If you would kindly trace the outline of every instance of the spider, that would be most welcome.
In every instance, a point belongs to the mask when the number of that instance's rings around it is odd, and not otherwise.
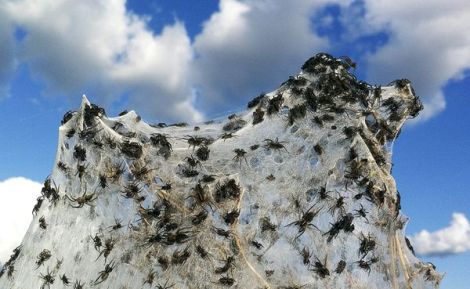
[[[184,248],[186,249],[180,250],[176,250],[173,252],[172,259],[172,263],[175,264],[182,264],[191,256],[191,252],[190,252],[188,247]]]
[[[36,215],[40,208],[44,199],[41,195],[40,197],[37,198],[37,201],[34,207],[33,206],[32,214],[35,215]]]
[[[106,264],[104,270],[99,272],[99,274],[98,278],[94,281],[93,285],[97,285],[105,281],[106,281],[109,276],[110,273],[112,272],[116,265],[113,260],[108,264]]]
[[[66,193],[65,197],[69,199],[69,201],[78,203],[76,204],[78,205],[70,205],[71,207],[76,208],[82,208],[85,204],[91,206],[89,203],[92,202],[97,199],[97,196],[95,196],[95,193],[87,194],[86,187],[83,195],[80,196],[75,198],[73,197],[68,196]]]
[[[39,220],[39,227],[44,230],[47,229],[47,224],[43,215]]]
[[[144,281],[143,285],[148,284],[149,284],[150,287],[152,287],[156,274],[156,272],[154,270],[150,270],[147,275],[146,279]]]
[[[97,233],[94,237],[90,236],[90,237],[93,241],[94,242],[94,246],[95,250],[99,252],[102,245],[102,243],[101,239],[98,235]]]
[[[142,192],[142,187],[138,185],[140,184],[134,180],[133,182],[131,182],[125,186],[124,185],[124,190],[121,192],[124,197],[127,198],[138,198],[140,193]]]
[[[369,236],[371,235],[369,233],[366,237],[362,232],[361,234],[360,241],[361,241],[358,254],[364,258],[368,253],[369,252],[373,250],[376,246],[376,242],[373,237]]]
[[[230,138],[237,137],[235,134],[234,136],[232,132],[226,132],[224,133],[219,137],[224,140],[224,141]]]
[[[263,140],[267,143],[264,146],[265,148],[269,150],[269,149],[278,150],[283,149],[287,152],[288,152],[284,145],[283,146],[284,141],[279,141],[277,137],[276,138],[275,140],[269,139],[267,139]]]
[[[197,165],[201,166],[201,165],[200,161],[193,156],[191,155],[192,156],[185,157],[184,160],[186,160],[188,164],[192,167],[196,167]]]
[[[340,260],[337,265],[336,270],[335,268],[335,273],[340,274],[343,272],[346,266],[346,262],[344,260]]]
[[[235,157],[234,155],[233,160],[238,161],[241,168],[241,164],[243,158],[248,166],[248,163],[245,155],[246,155],[247,152],[246,151],[242,149],[237,148],[233,150],[235,154]]]
[[[86,160],[86,150],[79,145],[77,145],[74,147],[74,151],[73,155],[77,160],[82,162]]]
[[[334,202],[332,206],[330,207],[328,211],[333,215],[335,214],[336,210],[339,210],[342,215],[346,214],[345,213],[345,211],[344,206],[345,204],[344,199],[346,198],[338,194],[339,195],[338,197]]]
[[[86,172],[86,170],[88,167],[88,165],[78,164],[77,165],[77,171],[75,175],[75,176],[78,175],[80,180],[82,179]]]
[[[36,263],[38,265],[37,268],[39,268],[45,261],[49,260],[52,255],[50,251],[46,249],[45,249],[38,255]]]
[[[319,257],[315,257],[316,260],[314,264],[313,263],[313,267],[311,270],[318,274],[321,278],[325,278],[325,277],[330,275],[330,273],[327,267],[326,266],[326,258],[325,256],[325,260],[323,263],[317,258]]]
[[[368,211],[365,210],[362,204],[360,204],[360,209],[356,209],[354,210],[356,218],[357,217],[362,217],[366,219],[366,221],[368,221],[367,217]]]
[[[257,108],[253,113],[252,117],[253,117],[252,125],[255,125],[260,123],[264,120],[264,116],[265,112],[260,108]]]
[[[192,189],[193,195],[188,196],[186,199],[190,198],[194,201],[196,206],[197,205],[203,207],[207,204],[211,209],[213,212],[213,206],[212,208],[213,203],[211,199],[210,194],[207,193],[207,186],[203,186],[199,183]]]
[[[225,260],[221,260],[224,262],[224,265],[221,267],[216,268],[215,273],[218,274],[226,273],[228,271],[234,266],[235,259],[233,256],[229,256]]]
[[[232,286],[235,282],[236,281],[232,278],[226,276],[224,277],[219,278],[218,282],[222,285],[227,286]]]
[[[202,145],[210,145],[212,141],[209,139],[204,137],[196,136],[186,136],[186,139],[189,145],[188,149],[189,148],[193,147],[193,152],[195,148]]]
[[[60,278],[63,283],[65,286],[69,286],[70,284],[70,282],[68,278],[64,273]]]
[[[196,247],[196,251],[202,259],[205,259],[208,255],[209,254],[201,245],[197,245]]]
[[[208,160],[210,151],[210,149],[205,145],[201,146],[196,150],[196,156],[197,156],[199,160],[204,161]]]
[[[111,229],[110,231],[117,230],[121,229],[123,227],[121,223],[122,221],[120,219],[116,218],[114,218],[115,220],[115,224],[108,227],[108,228],[112,228]]]
[[[316,210],[312,210],[314,206],[313,204],[307,211],[302,213],[300,219],[286,225],[287,226],[295,225],[298,226],[299,230],[298,234],[295,239],[296,239],[302,235],[305,231],[307,227],[312,226],[319,230],[319,228],[315,225],[311,223],[316,216],[317,216],[321,209]]]
[[[95,261],[99,259],[102,255],[105,257],[105,264],[107,258],[113,249],[114,248],[115,240],[111,238],[107,239],[106,238],[104,248],[100,253]]]
[[[310,251],[308,247],[304,247],[301,252],[302,260],[304,265],[306,265],[310,264],[310,259],[313,253],[311,252]]]
[[[48,268],[47,270],[47,274],[45,274],[45,275],[41,273],[39,277],[43,280],[43,284],[41,285],[41,289],[47,288],[50,288],[50,284],[51,285],[54,283],[55,279],[54,277],[49,270]]]
[[[223,218],[225,222],[227,225],[231,225],[236,221],[240,214],[240,211],[238,210],[233,210],[225,214]]]
[[[81,281],[77,280],[76,281],[74,284],[74,285],[73,289],[83,289],[84,284],[81,283]]]
[[[358,265],[360,268],[365,270],[369,272],[368,273],[370,276],[371,268],[370,266],[378,261],[378,258],[374,257],[367,261],[366,261],[362,258],[358,261],[354,263],[358,263]]]

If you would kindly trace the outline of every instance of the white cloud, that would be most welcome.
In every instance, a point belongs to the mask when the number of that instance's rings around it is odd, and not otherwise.
[[[76,98],[85,93],[102,104],[107,106],[125,96],[129,96],[129,106],[149,116],[175,120],[200,121],[204,113],[196,108],[195,103],[207,114],[220,113],[234,108],[264,90],[269,91],[286,79],[288,75],[298,72],[300,65],[313,54],[332,47],[327,37],[320,37],[315,31],[315,25],[327,25],[332,22],[331,14],[324,16],[323,21],[311,21],[328,5],[337,4],[341,5],[348,35],[345,43],[353,43],[355,39],[378,32],[386,32],[390,41],[365,56],[368,61],[368,80],[375,83],[385,83],[397,78],[409,78],[424,101],[425,109],[420,119],[426,119],[445,109],[445,100],[442,88],[451,80],[461,77],[466,69],[470,68],[470,34],[466,32],[470,26],[470,6],[466,0],[451,0],[447,2],[432,0],[364,1],[361,8],[357,1],[343,0],[299,0],[293,1],[273,0],[220,0],[218,9],[204,22],[202,31],[191,41],[183,23],[177,20],[165,26],[160,34],[155,34],[149,26],[149,18],[127,11],[125,0],[85,0],[77,2],[62,0],[0,0],[0,94],[5,94],[14,69],[15,58],[29,65],[34,75],[45,82],[49,94],[59,93]],[[9,22],[27,32],[24,40],[15,45]]]
[[[89,90],[95,91],[100,102],[107,105],[123,94],[129,95],[129,100],[133,107],[145,113],[164,118],[182,119],[190,121],[199,121],[202,117],[201,113],[194,109],[191,102],[193,96],[187,73],[192,56],[191,43],[183,24],[178,21],[165,26],[160,35],[155,35],[148,26],[148,18],[136,15],[126,10],[125,0],[87,0],[81,1],[49,0],[39,1],[22,0],[3,2],[2,9],[14,24],[24,29],[27,33],[25,38],[19,45],[19,58],[30,65],[34,75],[45,82],[50,92],[58,92],[74,97],[78,97]]]
[[[455,213],[452,215],[452,219],[448,227],[432,232],[424,230],[411,237],[410,239],[417,254],[424,255],[443,255],[459,253],[470,251],[470,223],[464,214],[460,213]]]
[[[426,119],[445,109],[445,100],[442,89],[450,80],[460,78],[465,70],[470,68],[470,35],[467,30],[470,25],[470,6],[467,0],[453,0],[449,1],[431,0],[408,0],[388,1],[366,0],[364,3],[365,15],[357,17],[357,13],[349,14],[345,21],[354,31],[356,37],[381,31],[389,34],[389,41],[376,51],[368,55],[368,77],[371,82],[384,83],[397,78],[407,78],[411,80],[416,91],[422,98],[425,108],[420,118]],[[347,10],[344,15],[348,15]]]
[[[325,5],[327,1],[295,1],[294,5],[291,1],[269,0],[262,1],[220,0],[219,10],[213,14],[203,25],[203,30],[195,39],[194,47],[196,55],[193,70],[194,80],[204,97],[204,106],[213,112],[232,108],[242,100],[250,99],[265,90],[269,91],[275,88],[291,74],[297,73],[303,62],[315,53],[320,51],[328,46],[328,39],[317,36],[312,27],[311,18],[315,11]]]
[[[28,228],[32,219],[32,209],[40,192],[42,186],[41,184],[22,177],[13,177],[0,182],[0,262],[5,263],[12,253],[12,250],[20,244]]]

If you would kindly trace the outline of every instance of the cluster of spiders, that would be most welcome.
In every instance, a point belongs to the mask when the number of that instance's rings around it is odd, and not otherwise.
[[[113,150],[118,149],[127,162],[111,164],[97,176],[97,187],[88,192],[85,185],[83,190],[74,196],[64,193],[64,198],[72,208],[79,209],[88,206],[93,207],[99,196],[100,191],[110,186],[119,186],[118,194],[121,198],[134,200],[138,207],[137,220],[128,227],[141,237],[142,246],[160,252],[157,261],[163,272],[171,266],[181,266],[197,256],[204,260],[211,258],[211,252],[200,243],[196,242],[205,222],[216,210],[223,227],[210,226],[210,231],[219,239],[230,244],[231,251],[214,270],[217,278],[213,283],[229,287],[236,283],[231,272],[237,268],[237,245],[232,228],[239,220],[241,213],[239,207],[231,206],[239,201],[242,189],[238,181],[230,177],[218,177],[207,172],[204,164],[211,156],[211,145],[215,140],[205,136],[187,135],[183,138],[187,143],[190,154],[185,157],[180,172],[191,188],[188,195],[175,200],[161,196],[153,203],[144,202],[148,194],[147,189],[155,168],[149,167],[144,158],[150,149],[155,154],[167,160],[172,157],[173,149],[169,136],[158,132],[145,137],[126,128],[124,123],[116,121],[112,128],[121,138],[108,135],[99,128],[97,119],[106,115],[104,109],[92,104],[84,106],[83,115],[84,128],[77,130],[73,128],[66,132],[67,138],[78,137],[74,147],[70,151],[76,166],[75,175],[79,180],[89,182],[93,175],[88,169],[87,160],[95,149],[101,149],[106,146]],[[302,68],[304,72],[318,75],[319,79],[313,84],[301,76],[290,78],[274,96],[259,95],[247,104],[252,111],[252,125],[256,125],[283,112],[287,92],[297,100],[288,111],[287,122],[290,127],[313,112],[312,123],[321,127],[343,114],[355,113],[350,107],[360,108],[360,115],[366,119],[364,126],[352,125],[343,127],[344,140],[352,142],[357,137],[362,138],[378,166],[382,168],[388,163],[383,151],[385,143],[394,139],[397,133],[394,124],[402,119],[404,114],[416,115],[420,109],[419,100],[409,104],[389,99],[382,99],[380,87],[372,87],[358,80],[347,71],[356,65],[350,58],[337,59],[327,54],[318,54],[306,62]],[[359,218],[369,223],[368,212],[362,203],[354,208],[347,208],[345,196],[339,193],[335,197],[323,186],[318,189],[315,195],[316,204],[307,206],[296,200],[294,206],[298,211],[298,217],[284,226],[297,229],[293,242],[300,242],[304,233],[311,230],[325,236],[326,243],[331,243],[341,234],[352,234],[356,229],[354,224]],[[353,184],[360,188],[353,200],[364,198],[380,206],[384,204],[389,194],[386,186],[375,182],[369,177],[370,159],[364,158],[352,145],[348,152],[344,177],[349,185]],[[115,260],[108,261],[118,240],[115,236],[125,229],[120,219],[115,218],[115,223],[108,226],[107,232],[111,237],[105,237],[102,231],[90,237],[99,259],[104,257],[104,267],[90,284],[94,286],[105,283],[118,265]],[[303,264],[320,278],[342,273],[348,267],[345,259],[332,266],[325,255],[323,259],[305,245],[300,251]],[[378,245],[375,236],[360,232],[358,248],[358,260],[350,263],[370,273],[372,266],[380,260],[373,254]],[[247,157],[260,147],[280,153],[288,153],[286,141],[266,138],[263,142],[246,148],[234,148],[231,160],[240,167],[249,166]],[[33,210],[33,214],[38,214],[44,199],[55,205],[60,198],[60,190],[51,179],[46,179],[44,186]],[[248,124],[238,115],[231,115],[222,128],[223,132],[219,139],[225,141],[237,137],[237,132]],[[279,224],[275,224],[268,216],[258,219],[261,233],[266,235],[278,230]],[[323,209],[334,218],[328,229],[322,232],[314,222]],[[48,288],[56,281],[55,273],[48,270],[39,276],[43,283],[41,288]],[[258,251],[267,246],[264,239],[256,237],[248,242],[252,250]],[[22,248],[17,249],[16,257],[0,271],[0,277],[5,271],[10,278],[15,271],[14,262]],[[51,258],[51,252],[45,249],[38,255],[36,263],[39,267]],[[66,175],[70,175],[74,168],[59,160],[56,168]],[[156,281],[157,272],[151,269],[142,284],[152,286]],[[172,195],[175,184],[166,183],[158,188],[167,195]],[[323,144],[317,143],[312,147],[316,154],[321,156],[327,153]],[[397,88],[403,90],[411,88],[405,79],[393,83]],[[171,289],[174,285],[167,279],[155,286],[160,289]],[[73,119],[76,112],[68,112],[63,117],[62,126]],[[388,120],[379,117],[376,112],[380,106],[385,109]],[[60,279],[66,287],[73,284],[64,273]],[[42,216],[38,221],[41,229],[46,230],[48,225]],[[182,205],[189,213],[184,218],[175,202]],[[77,280],[73,289],[81,289],[85,285]],[[394,204],[398,215],[399,207],[399,195]],[[279,288],[300,288],[304,286],[296,285]],[[158,124],[156,128],[165,128],[166,124]],[[266,275],[272,275],[274,271],[267,270]],[[183,122],[174,126],[188,126]],[[266,178],[274,181],[274,174]],[[122,177],[128,171],[127,178]]]

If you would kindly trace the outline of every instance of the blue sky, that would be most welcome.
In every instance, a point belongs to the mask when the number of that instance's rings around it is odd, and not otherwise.
[[[147,122],[174,121],[200,121],[240,109],[256,94],[273,90],[290,75],[297,73],[301,65],[308,57],[322,51],[338,56],[349,55],[359,64],[355,74],[368,82],[385,84],[397,78],[409,78],[425,104],[421,117],[407,125],[394,146],[394,175],[401,193],[403,212],[411,218],[406,233],[412,237],[422,230],[432,231],[431,241],[447,240],[447,247],[432,246],[422,258],[436,264],[439,271],[447,273],[441,288],[452,289],[465,288],[469,282],[470,246],[470,228],[453,218],[453,213],[462,213],[467,221],[470,214],[470,106],[468,93],[470,89],[470,37],[467,31],[470,26],[470,7],[466,1],[401,1],[287,1],[265,0],[137,1],[82,1],[78,4],[61,0],[37,2],[26,0],[14,2],[0,0],[0,133],[0,182],[18,175],[41,183],[52,169],[57,142],[57,130],[64,112],[79,107],[81,94],[86,93],[92,101],[105,106],[109,115],[115,115],[123,109],[135,108]],[[461,234],[458,240],[452,237]]]

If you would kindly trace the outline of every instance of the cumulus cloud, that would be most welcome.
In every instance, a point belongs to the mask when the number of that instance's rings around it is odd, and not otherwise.
[[[316,10],[325,5],[328,1],[295,1],[295,5],[289,1],[270,0],[262,1],[220,0],[219,10],[213,14],[203,25],[203,30],[195,39],[194,46],[196,57],[193,68],[194,81],[204,98],[204,107],[211,111],[222,111],[256,95],[264,90],[269,91],[275,88],[290,74],[297,73],[303,62],[314,53],[324,49],[328,46],[327,38],[322,38],[315,34],[312,28],[311,17]]]
[[[22,0],[5,2],[2,6],[3,11],[15,25],[27,31],[24,39],[19,45],[19,58],[29,64],[34,75],[45,82],[50,92],[60,93],[78,98],[83,92],[93,91],[101,103],[108,104],[126,94],[129,98],[129,102],[139,110],[165,118],[175,118],[196,121],[202,119],[202,114],[193,107],[192,102],[193,97],[187,74],[192,55],[191,42],[183,24],[178,21],[165,26],[160,34],[156,35],[148,26],[148,17],[138,16],[126,10],[125,0],[86,0],[77,2],[62,0],[51,0],[39,1]]]
[[[125,0],[85,0],[77,2],[62,0],[0,0],[0,95],[6,95],[16,60],[28,64],[34,76],[43,81],[48,89],[47,93],[78,97],[84,93],[105,106],[124,100],[132,107],[148,116],[172,120],[200,121],[207,115],[225,112],[263,91],[269,91],[285,80],[288,75],[297,73],[302,62],[317,52],[334,49],[335,41],[343,41],[352,45],[375,46],[370,43],[357,43],[362,37],[380,33],[388,34],[388,42],[371,49],[358,48],[367,60],[368,80],[375,83],[385,83],[397,78],[409,78],[424,101],[425,110],[420,117],[426,119],[445,109],[445,99],[442,88],[451,80],[458,79],[470,66],[470,34],[466,33],[470,23],[470,7],[465,0],[452,0],[445,2],[438,0],[359,1],[343,0],[220,0],[218,9],[203,23],[202,31],[191,40],[182,22],[178,20],[168,24],[157,35],[149,26],[149,17],[135,14],[127,9]],[[330,32],[347,34],[348,38],[320,36],[316,26],[334,24],[333,16],[321,14],[328,5],[340,5],[344,31]],[[16,44],[12,33],[12,26],[27,32],[24,38]]]
[[[32,219],[31,211],[35,203],[36,198],[39,194],[42,186],[41,184],[22,177],[13,177],[0,182],[0,262],[4,264],[12,253],[12,250],[20,244],[24,235],[25,234]]]
[[[470,251],[470,223],[464,214],[460,213],[455,213],[452,215],[452,219],[448,227],[432,232],[424,230],[411,237],[410,239],[417,254],[422,255],[444,255],[460,253]]]
[[[426,119],[445,109],[445,99],[442,89],[451,80],[460,78],[466,70],[470,68],[470,35],[467,30],[470,25],[470,6],[466,0],[453,0],[444,2],[439,0],[408,0],[388,1],[364,0],[362,9],[345,6],[344,18],[345,24],[354,29],[354,35],[358,37],[379,32],[384,32],[388,34],[388,42],[367,56],[368,62],[368,77],[371,82],[384,83],[397,78],[407,78],[411,80],[417,92],[422,98],[425,107],[420,119]],[[351,10],[360,11],[359,13],[350,13]]]

